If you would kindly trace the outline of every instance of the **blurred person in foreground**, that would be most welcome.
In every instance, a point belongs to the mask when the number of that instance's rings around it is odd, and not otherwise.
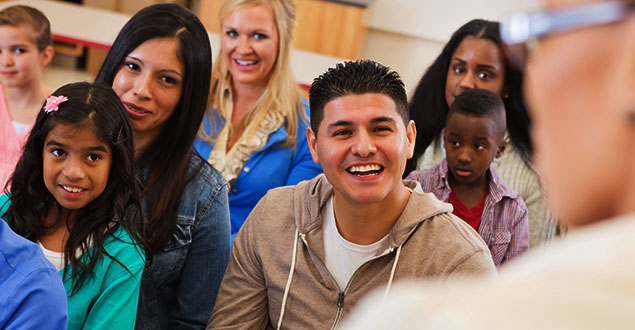
[[[363,303],[343,329],[563,329],[613,329],[632,328],[635,323],[635,247],[635,69],[635,1],[546,0],[546,7],[541,14],[525,16],[514,15],[502,29],[503,38],[507,41],[510,58],[523,68],[528,58],[525,86],[534,126],[532,134],[536,145],[537,163],[544,176],[559,219],[574,229],[566,239],[511,263],[502,270],[498,281],[413,284],[398,285],[380,305],[376,296]]]

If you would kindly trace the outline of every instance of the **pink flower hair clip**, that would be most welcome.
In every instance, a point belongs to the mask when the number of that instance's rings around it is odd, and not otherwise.
[[[59,110],[59,105],[64,102],[68,100],[68,98],[62,95],[58,96],[49,96],[46,100],[46,104],[44,107],[44,112],[48,113],[49,114],[58,110]]]

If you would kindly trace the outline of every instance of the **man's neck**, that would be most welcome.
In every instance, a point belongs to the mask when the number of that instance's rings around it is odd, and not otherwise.
[[[348,241],[360,245],[368,245],[378,241],[388,234],[399,217],[405,208],[410,196],[410,191],[403,186],[380,202],[368,204],[353,203],[345,198],[334,193],[333,205],[337,228],[341,236]]]

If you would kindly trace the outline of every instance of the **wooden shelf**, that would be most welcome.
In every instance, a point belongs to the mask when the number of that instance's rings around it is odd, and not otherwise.
[[[84,52],[84,46],[79,44],[75,44],[58,41],[54,41],[53,44],[54,49],[56,54],[63,54],[78,57],[78,56],[82,56]]]

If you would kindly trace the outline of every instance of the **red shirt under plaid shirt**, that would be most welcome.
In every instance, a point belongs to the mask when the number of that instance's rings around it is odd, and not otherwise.
[[[526,206],[522,198],[518,195],[499,178],[491,164],[489,170],[489,192],[486,199],[478,231],[490,249],[495,265],[499,266],[507,261],[523,254],[529,249],[529,226]],[[440,201],[449,202],[451,190],[448,179],[448,168],[445,158],[440,164],[432,168],[414,171],[409,174],[407,179],[417,181],[421,184],[423,191],[433,193]]]

